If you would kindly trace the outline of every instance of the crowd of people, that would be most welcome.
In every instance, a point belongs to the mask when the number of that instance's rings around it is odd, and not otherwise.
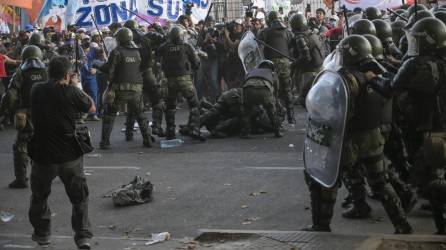
[[[343,203],[347,209],[343,214],[344,218],[361,219],[369,217],[371,209],[366,200],[366,183],[372,190],[372,196],[381,201],[397,233],[406,234],[413,232],[406,216],[416,204],[417,196],[429,201],[438,234],[445,234],[446,224],[444,216],[446,189],[445,173],[446,107],[446,6],[437,6],[429,10],[423,4],[386,12],[373,7],[326,16],[324,9],[318,9],[315,16],[292,11],[285,16],[275,11],[269,12],[264,20],[249,16],[226,23],[216,23],[211,16],[195,24],[188,15],[180,16],[177,21],[160,25],[156,23],[145,26],[133,20],[90,31],[70,25],[65,32],[56,32],[51,27],[39,32],[29,25],[14,38],[5,38],[0,46],[0,73],[3,96],[0,111],[5,126],[14,121],[18,134],[13,146],[15,178],[9,188],[28,188],[27,166],[32,158],[30,220],[35,230],[32,238],[42,245],[48,244],[50,233],[47,200],[52,179],[58,174],[64,183],[73,206],[73,225],[77,247],[87,249],[92,235],[88,220],[88,189],[82,169],[82,148],[77,140],[76,124],[84,124],[85,120],[102,121],[100,149],[111,149],[110,137],[116,116],[120,111],[126,114],[125,140],[132,140],[135,120],[140,128],[144,147],[152,147],[156,136],[170,140],[177,138],[175,113],[178,100],[187,103],[190,113],[188,123],[180,126],[179,132],[201,141],[207,140],[201,133],[201,127],[206,127],[213,137],[220,138],[237,135],[246,138],[255,133],[273,133],[275,137],[281,137],[284,122],[295,123],[294,107],[299,104],[309,111],[305,155],[312,156],[322,147],[343,147],[333,172],[319,174],[307,163],[305,178],[310,190],[313,225],[304,229],[311,231],[329,231],[338,187],[343,183],[350,193]],[[331,120],[324,119],[333,103],[326,103],[320,87],[327,74],[338,75],[348,96],[344,118],[337,114],[333,119],[344,119],[341,144],[337,145],[331,141],[337,132]],[[258,45],[260,58],[254,50],[255,66],[249,69],[247,59],[239,56],[239,45],[248,32],[252,33]],[[153,110],[151,127],[145,112],[149,109]],[[333,181],[328,183],[322,180],[331,174]],[[336,77],[331,76],[331,85],[337,83]],[[165,115],[166,127],[161,126]],[[330,98],[343,98],[334,94]]]

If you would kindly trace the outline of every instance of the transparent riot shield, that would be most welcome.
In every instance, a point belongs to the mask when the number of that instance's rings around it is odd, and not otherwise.
[[[247,73],[252,69],[256,67],[263,59],[263,54],[260,49],[257,42],[254,40],[255,36],[251,31],[247,31],[242,38],[238,48],[238,53],[240,58],[242,62],[246,73]]]
[[[306,100],[306,107],[308,111],[307,132],[304,144],[304,162],[307,173],[315,180],[325,187],[333,187],[336,183],[338,178],[341,155],[348,109],[348,88],[343,78],[335,71],[329,70],[325,70],[318,75],[313,86],[308,93]]]

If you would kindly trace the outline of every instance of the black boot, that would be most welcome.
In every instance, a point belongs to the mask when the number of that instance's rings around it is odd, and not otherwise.
[[[28,188],[28,183],[27,179],[16,179],[8,185],[9,188],[14,189]]]
[[[341,205],[343,208],[347,208],[351,206],[353,202],[352,197],[350,193],[348,193],[344,199]]]
[[[394,234],[412,234],[413,230],[410,224],[406,221],[405,221],[401,223],[400,224],[395,226],[395,229]]]
[[[355,204],[353,206],[342,213],[342,215],[344,218],[353,219],[362,219],[369,218],[371,214],[371,209],[369,205],[365,202],[361,203]]]

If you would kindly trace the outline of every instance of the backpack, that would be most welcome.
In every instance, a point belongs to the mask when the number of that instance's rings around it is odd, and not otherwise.
[[[134,180],[129,183],[124,185],[112,192],[112,198],[114,206],[124,206],[141,204],[146,203],[152,201],[153,184],[149,181],[144,178],[139,176],[135,176]]]

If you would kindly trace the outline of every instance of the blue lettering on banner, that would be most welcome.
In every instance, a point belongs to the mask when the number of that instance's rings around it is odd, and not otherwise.
[[[162,8],[163,0],[148,0],[148,7],[147,13],[149,16],[153,16],[158,17],[162,16],[163,12],[163,6]]]
[[[80,7],[77,11],[78,18],[75,25],[82,27],[89,26],[93,26],[93,23],[89,17],[90,17],[92,13],[94,14],[96,21],[98,25],[109,25],[109,24],[127,20],[132,18],[135,15],[120,7],[122,7],[137,12],[136,4],[136,0],[130,0],[130,6],[127,7],[127,1],[123,0],[125,1],[121,1],[119,7],[116,2],[109,5],[105,4],[94,6],[94,10],[91,6]],[[90,0],[82,0],[82,4],[86,5],[90,4]]]
[[[100,5],[95,7],[95,14],[96,21],[98,25],[104,25],[109,24],[111,20],[109,6],[104,5]],[[103,14],[105,15],[101,15],[101,11]]]
[[[175,0],[168,0],[168,4],[167,9],[168,7],[167,14],[168,18],[174,20],[176,20],[178,18],[179,14],[179,1],[175,1],[176,5],[175,3],[175,13],[172,13],[172,7],[173,3],[171,3]]]
[[[77,19],[76,24],[78,26],[91,26],[94,24],[88,18],[90,13],[91,13],[92,8],[88,6],[89,7],[82,7],[77,10],[77,13],[80,14],[79,18]]]
[[[123,20],[127,20],[128,18],[128,11],[118,7],[115,3],[112,3],[110,6],[112,14],[112,19],[113,23],[119,22],[119,20],[118,16]],[[124,1],[120,3],[120,6],[122,6],[126,8],[126,2]]]

